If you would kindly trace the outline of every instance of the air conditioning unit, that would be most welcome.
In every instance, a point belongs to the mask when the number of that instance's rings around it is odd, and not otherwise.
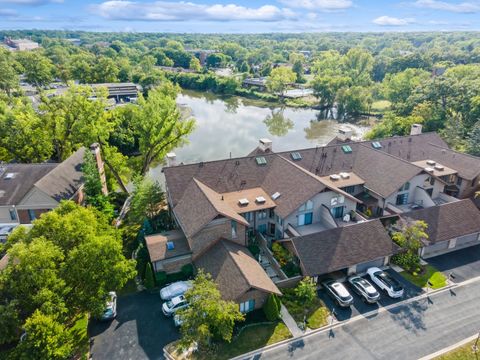
[[[241,199],[238,201],[240,206],[245,206],[249,204],[249,203],[248,199],[244,198],[242,199]]]
[[[428,165],[433,166],[437,163],[435,161],[431,160],[427,160],[426,163]]]
[[[340,178],[340,175],[336,174],[332,174],[331,176],[330,174],[330,179],[334,181],[340,180],[341,176]]]
[[[348,179],[350,178],[350,174],[346,172],[342,172],[339,174],[342,179]]]
[[[443,166],[439,164],[438,164],[434,166],[434,169],[439,171],[443,171],[444,170],[444,166]]]
[[[274,200],[278,199],[281,195],[279,192],[276,192],[270,197]]]
[[[258,196],[260,197],[256,197],[256,203],[260,204],[264,204],[266,201],[266,199],[262,196]]]
[[[427,172],[432,173],[434,172],[434,169],[430,167],[426,167],[424,170]]]

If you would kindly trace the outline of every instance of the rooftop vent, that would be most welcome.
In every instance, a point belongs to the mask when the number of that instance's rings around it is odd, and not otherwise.
[[[270,197],[274,200],[278,199],[281,195],[279,192],[276,192]]]
[[[351,146],[347,145],[342,146],[342,149],[345,154],[352,153],[352,150]]]
[[[436,164],[434,167],[435,170],[442,171],[444,170],[444,166],[440,165],[441,164]]]
[[[256,161],[257,165],[266,165],[267,161],[266,161],[265,157],[256,157]]]
[[[4,179],[13,179],[15,177],[16,173],[6,173],[6,176],[5,174]]]
[[[238,201],[240,206],[245,206],[249,204],[249,203],[248,199],[244,198],[243,198]]]
[[[256,203],[261,204],[265,203],[266,201],[266,199],[262,196],[258,196],[260,197],[256,197]]]
[[[335,181],[340,180],[341,176],[337,174],[332,174],[331,176],[330,174],[330,179]]]
[[[302,158],[301,154],[298,152],[293,152],[290,154],[292,159],[295,161],[301,160]]]
[[[437,163],[435,161],[431,160],[427,160],[426,163],[428,165],[433,166]]]
[[[380,142],[372,142],[372,147],[376,149],[378,149],[382,148],[382,146]]]
[[[346,172],[342,172],[339,174],[342,179],[348,179],[350,178],[350,174]]]
[[[424,170],[427,172],[432,173],[434,172],[434,169],[430,167],[426,167]]]
[[[167,250],[173,250],[175,247],[173,242],[171,241],[167,241],[166,246],[167,246]]]

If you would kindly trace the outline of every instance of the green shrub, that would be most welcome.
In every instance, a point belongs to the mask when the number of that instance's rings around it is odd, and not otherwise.
[[[144,284],[147,289],[153,289],[155,286],[155,281],[151,264],[149,261],[146,265],[145,271],[145,275]]]
[[[291,261],[292,257],[289,251],[285,248],[284,248],[280,243],[276,242],[272,244],[272,251],[275,258],[279,263],[282,268],[284,266]]]
[[[392,258],[392,262],[398,265],[406,270],[411,273],[415,271],[418,272],[420,261],[420,257],[415,253],[408,252],[405,252],[394,255]]]
[[[270,294],[266,302],[263,307],[263,310],[266,316],[269,321],[274,321],[280,318],[280,310],[279,301],[276,295],[274,294]]]
[[[194,270],[193,265],[191,264],[187,264],[181,267],[181,273],[185,278],[189,278],[193,276]]]
[[[301,274],[300,268],[296,264],[292,262],[288,262],[287,264],[281,267],[282,271],[289,277],[291,277],[296,276]]]
[[[254,244],[250,245],[249,244],[248,248],[254,257],[257,258],[259,253],[260,253],[260,249],[258,245]]]
[[[295,289],[295,295],[301,300],[305,303],[308,304],[312,303],[316,296],[316,286],[312,278],[311,278],[307,276],[301,281],[299,283]]]
[[[167,281],[167,276],[166,272],[160,271],[162,272],[158,272],[155,274],[155,278],[158,285],[160,286],[164,285]]]

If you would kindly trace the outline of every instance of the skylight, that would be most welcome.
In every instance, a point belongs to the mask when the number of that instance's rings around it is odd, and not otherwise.
[[[173,250],[174,248],[174,243],[172,241],[168,241],[166,244],[167,246],[167,250]]]
[[[257,166],[258,165],[266,165],[267,161],[266,161],[265,157],[256,157]]]
[[[302,158],[301,154],[298,152],[292,152],[291,155],[292,159],[296,161],[301,160]]]
[[[349,154],[347,153],[352,153],[352,149],[349,145],[345,145],[341,147],[343,148],[342,149],[344,153]]]
[[[372,147],[376,149],[378,149],[382,148],[382,147],[381,143],[377,142],[372,142]]]

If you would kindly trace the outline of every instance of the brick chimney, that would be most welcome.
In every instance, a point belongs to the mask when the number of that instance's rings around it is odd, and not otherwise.
[[[90,147],[91,152],[94,156],[96,162],[100,177],[100,180],[102,184],[102,192],[104,195],[108,195],[108,190],[106,180],[104,165],[104,163],[101,155],[100,146],[98,143],[93,143]]]

